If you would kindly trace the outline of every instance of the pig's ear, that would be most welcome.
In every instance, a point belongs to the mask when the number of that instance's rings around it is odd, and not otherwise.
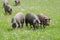
[[[36,21],[36,19],[34,19],[33,22],[34,24]]]

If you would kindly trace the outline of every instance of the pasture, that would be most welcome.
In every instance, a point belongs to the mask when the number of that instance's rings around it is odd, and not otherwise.
[[[4,16],[5,11],[4,13],[3,2],[3,0],[0,0],[0,40],[60,40],[60,0],[21,0],[21,4],[17,6],[15,6],[14,0],[8,0],[10,5],[11,5],[13,10],[12,15],[7,15],[9,14],[5,15]],[[35,30],[34,31],[32,27],[32,29],[28,28],[26,28],[25,23],[23,28],[16,29],[14,30],[12,30],[11,21],[12,17],[17,13],[19,12],[23,12],[25,16],[27,13],[27,12],[31,12],[37,15],[37,14],[42,13],[43,13],[49,17],[51,18],[50,26],[48,26],[44,29],[41,29],[39,26],[39,29]]]

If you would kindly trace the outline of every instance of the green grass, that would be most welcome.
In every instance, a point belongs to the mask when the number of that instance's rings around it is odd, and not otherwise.
[[[8,0],[10,5],[11,5],[13,10],[12,15],[4,15],[3,2],[3,0],[0,0],[0,40],[60,40],[60,0],[21,0],[21,4],[17,6],[13,6],[16,4],[14,4],[14,0]],[[43,13],[52,19],[51,20],[50,26],[48,26],[44,29],[40,29],[40,28],[37,30],[29,29],[28,30],[24,24],[24,28],[20,28],[18,29],[12,30],[11,21],[12,17],[17,13],[19,12],[23,12],[26,16],[27,12],[31,12],[37,15],[37,14],[42,13]]]

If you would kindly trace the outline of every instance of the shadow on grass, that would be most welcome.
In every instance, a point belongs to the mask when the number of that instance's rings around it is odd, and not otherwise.
[[[8,16],[13,14],[9,14],[7,11],[5,14],[4,12],[4,16]]]
[[[15,29],[10,28],[12,29],[6,29],[9,31],[13,31]]]
[[[13,6],[20,6],[20,4],[16,5],[15,3]]]
[[[14,28],[16,29],[12,28],[9,28],[6,30],[11,31],[18,29],[17,30],[19,29],[22,30],[30,30],[35,31],[40,30],[44,30],[46,29],[42,27],[42,26],[41,24],[38,28],[34,29],[33,26],[29,26],[24,28],[19,27],[21,28]]]

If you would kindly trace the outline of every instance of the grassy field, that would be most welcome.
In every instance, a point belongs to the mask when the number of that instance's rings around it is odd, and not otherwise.
[[[10,5],[11,5],[13,10],[12,15],[4,15],[5,11],[4,13],[3,4],[3,0],[0,0],[0,40],[60,40],[60,0],[21,0],[21,4],[17,6],[13,6],[16,4],[14,4],[14,0],[8,0]],[[48,26],[44,29],[39,29],[41,28],[37,29],[39,30],[27,29],[25,25],[24,26],[23,28],[19,28],[19,29],[12,30],[11,24],[11,20],[13,16],[17,13],[20,12],[22,12],[26,15],[27,12],[31,12],[37,15],[37,14],[42,13],[43,13],[52,19],[51,20],[50,26]]]

